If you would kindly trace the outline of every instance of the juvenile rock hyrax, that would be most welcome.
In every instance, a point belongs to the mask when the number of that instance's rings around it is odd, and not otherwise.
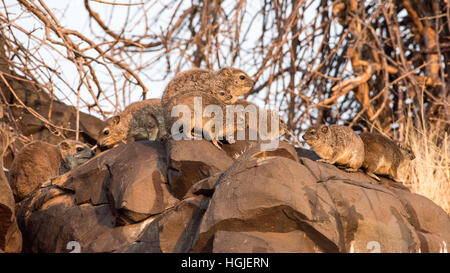
[[[215,105],[222,111],[224,119],[226,110],[226,104],[221,100],[215,96],[205,92],[197,91],[195,92],[186,93],[171,99],[169,108],[165,110],[166,130],[171,133],[173,138],[177,139],[178,134],[180,139],[182,134],[189,136],[195,136],[200,140],[203,132],[203,137],[212,142],[217,147],[221,149],[218,142],[222,137],[226,135],[226,132],[230,132],[235,128],[226,128],[226,124],[224,122],[222,128],[214,128],[212,122],[208,122],[215,116],[209,117],[202,116],[207,105]],[[200,115],[196,121],[195,111],[195,100],[196,98],[201,100],[201,107],[199,107],[200,113],[196,116]],[[186,109],[182,108],[178,108],[184,113],[180,117],[172,116],[172,108],[175,112],[175,106],[182,107],[187,107]],[[190,118],[184,117],[185,113],[190,115]]]
[[[215,96],[211,94],[197,91],[184,94],[171,100],[171,105],[175,106],[186,107],[191,118],[184,119],[183,116],[179,117],[172,117],[170,111],[165,111],[165,118],[167,126],[166,130],[171,132],[173,137],[181,133],[177,128],[182,128],[182,133],[191,136],[198,136],[198,140],[201,138],[200,133],[208,140],[220,149],[219,140],[224,140],[230,143],[234,143],[238,136],[248,139],[251,129],[256,130],[252,140],[260,140],[259,130],[259,116],[261,112],[257,106],[252,103],[243,100],[239,100],[235,105],[226,104]],[[253,105],[255,120],[255,124],[251,127],[249,123],[249,117],[250,113],[246,112],[242,115],[238,115],[234,114],[232,123],[227,123],[227,107],[235,107],[238,103],[242,106],[242,110],[245,111],[245,107],[249,105]],[[266,133],[270,136],[279,136],[283,134],[286,127],[280,116],[276,114],[275,116],[279,119],[279,132],[271,132],[271,111],[267,110],[268,129]],[[216,110],[222,115],[217,117],[220,121],[216,122],[222,126],[216,128],[213,119],[215,119],[215,113],[210,115],[205,115],[207,108],[213,106],[218,106],[215,110],[213,108],[209,108],[212,112]],[[201,107],[198,107],[200,117],[196,121],[195,110],[195,99],[201,99]],[[238,135],[238,130],[244,130],[244,135]],[[233,138],[228,138],[231,134]]]
[[[398,182],[404,182],[409,171],[410,163],[415,157],[415,155],[409,147],[389,139],[379,134],[373,133],[362,133],[360,136],[364,144],[365,154],[362,166],[368,175],[379,181],[380,179],[375,174],[388,176]]]
[[[9,176],[9,182],[12,190],[15,197],[16,201],[20,201],[30,194],[44,182],[49,179],[62,174],[84,163],[94,156],[95,152],[87,145],[81,142],[73,140],[64,140],[57,145],[53,145],[42,141],[35,141],[28,144],[18,153],[11,166]]]
[[[350,128],[345,126],[337,125],[325,126],[327,125],[321,125],[319,126],[313,126],[306,131],[303,138],[306,142],[321,158],[319,161],[346,167],[346,171],[356,172],[361,166],[364,160],[364,144],[359,136]]]
[[[242,70],[234,68],[223,68],[218,71],[211,71],[199,68],[195,68],[190,70],[179,73],[171,80],[165,89],[160,102],[165,109],[170,100],[175,97],[178,97],[184,94],[194,92],[205,92],[214,95],[225,103],[234,103],[238,97],[250,91],[253,87],[255,82]]]
[[[106,125],[99,133],[97,140],[98,145],[103,148],[106,148],[114,146],[120,143],[125,143],[140,140],[156,140],[166,136],[166,131],[162,108],[159,99],[150,99],[130,104],[126,109],[119,114],[112,117],[107,120]]]
[[[245,108],[248,106],[254,106],[256,110],[257,117],[256,115],[257,122],[251,125],[250,119],[251,113],[245,111],[245,132],[247,137],[249,137],[252,131],[256,131],[257,141],[262,140],[261,132],[268,135],[265,137],[266,141],[268,136],[270,140],[274,137],[279,137],[284,135],[287,130],[287,126],[283,119],[279,114],[279,113],[274,110],[269,109],[263,110],[255,104],[244,99],[238,99],[234,105],[241,105]],[[267,128],[261,128],[262,124],[261,125],[260,115],[265,111],[266,117],[266,124]],[[272,126],[272,118],[278,119],[278,132],[273,131]]]

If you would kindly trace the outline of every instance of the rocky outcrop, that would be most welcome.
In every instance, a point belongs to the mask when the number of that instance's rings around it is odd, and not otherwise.
[[[173,193],[176,197],[181,199],[187,192],[193,184],[218,172],[226,170],[234,161],[225,153],[215,147],[212,143],[204,141],[196,141],[182,140],[178,141],[170,140],[167,144],[168,156],[168,181]]]
[[[80,246],[82,252],[342,252],[445,252],[450,244],[450,220],[446,212],[425,197],[411,193],[402,185],[383,178],[381,184],[361,172],[348,173],[328,164],[315,162],[315,155],[282,142],[275,151],[261,151],[258,144],[247,145],[248,149],[234,160],[235,151],[229,147],[219,150],[207,141],[170,141],[163,142],[141,141],[122,145],[97,156],[78,168],[46,183],[29,197],[17,205],[17,214],[24,237],[24,250],[34,252],[69,252],[68,243],[75,240]]]
[[[178,200],[169,193],[166,181],[166,162],[164,144],[156,142],[134,142],[103,153],[78,168],[44,184],[32,197],[25,200],[18,204],[18,216],[21,227],[24,232],[24,246],[28,251],[61,252],[66,251],[66,244],[70,241],[79,241],[82,251],[96,252],[115,251],[132,243],[154,216],[162,213],[176,204]]]

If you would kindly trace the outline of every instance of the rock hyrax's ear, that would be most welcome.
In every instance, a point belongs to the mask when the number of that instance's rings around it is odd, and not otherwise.
[[[328,126],[324,125],[323,124],[320,128],[321,132],[323,133],[327,133],[328,131]]]
[[[232,70],[229,68],[222,68],[219,72],[219,74],[224,76],[226,77],[230,77],[232,74]]]
[[[69,150],[70,148],[69,142],[68,144],[66,141],[63,141],[59,143],[59,147],[63,150]]]
[[[396,142],[397,146],[402,149],[408,152],[412,150],[411,149],[410,146],[401,142],[397,141]]]
[[[120,121],[120,116],[117,115],[113,117],[113,122],[114,124],[118,124]]]

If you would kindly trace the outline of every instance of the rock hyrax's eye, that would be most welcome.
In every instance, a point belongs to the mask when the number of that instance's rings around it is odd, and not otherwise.
[[[244,75],[240,75],[240,77],[238,77],[242,80],[245,80],[246,77]]]
[[[104,133],[104,135],[109,135],[109,130],[105,130]]]
[[[82,152],[84,149],[81,147],[77,147],[76,150],[78,152]]]
[[[225,91],[224,93],[223,91],[219,93],[222,97],[223,96],[225,95]]]

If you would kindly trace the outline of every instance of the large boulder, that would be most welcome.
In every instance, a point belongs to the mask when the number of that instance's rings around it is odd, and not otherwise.
[[[18,204],[18,212],[21,228],[23,232],[26,250],[36,252],[66,252],[67,242],[74,241],[79,243],[83,252],[106,252],[117,251],[131,244],[156,215],[160,214],[173,207],[179,201],[169,192],[166,180],[166,158],[164,145],[160,142],[140,141],[120,146],[95,157],[81,166],[61,176],[47,182],[29,198]]]
[[[69,252],[74,241],[79,244],[81,252],[155,252],[160,253],[185,252],[445,252],[450,244],[450,219],[446,212],[425,197],[412,193],[400,184],[383,178],[380,183],[361,172],[348,173],[331,165],[314,161],[315,155],[305,150],[300,150],[282,141],[276,150],[264,151],[259,144],[250,144],[235,160],[232,146],[221,151],[206,141],[169,141],[158,142],[140,141],[120,146],[97,156],[78,168],[45,183],[27,199],[18,204],[18,219],[24,235],[25,250],[35,252]]]
[[[197,232],[198,232],[202,217],[209,204],[209,198],[203,196],[189,197],[182,201],[174,208],[168,211],[159,217],[153,220],[136,242],[129,247],[125,252],[164,253],[172,253],[189,252],[192,248]]]
[[[263,252],[267,251],[318,252],[367,252],[371,251],[390,252],[436,252],[445,251],[450,241],[450,221],[448,216],[442,209],[426,198],[412,193],[392,181],[379,183],[362,173],[348,173],[328,164],[315,162],[303,156],[299,161],[283,156],[272,156],[258,163],[257,157],[262,153],[257,149],[250,149],[238,158],[234,163],[215,183],[209,207],[204,214],[193,252]],[[276,238],[284,242],[281,246]]]

